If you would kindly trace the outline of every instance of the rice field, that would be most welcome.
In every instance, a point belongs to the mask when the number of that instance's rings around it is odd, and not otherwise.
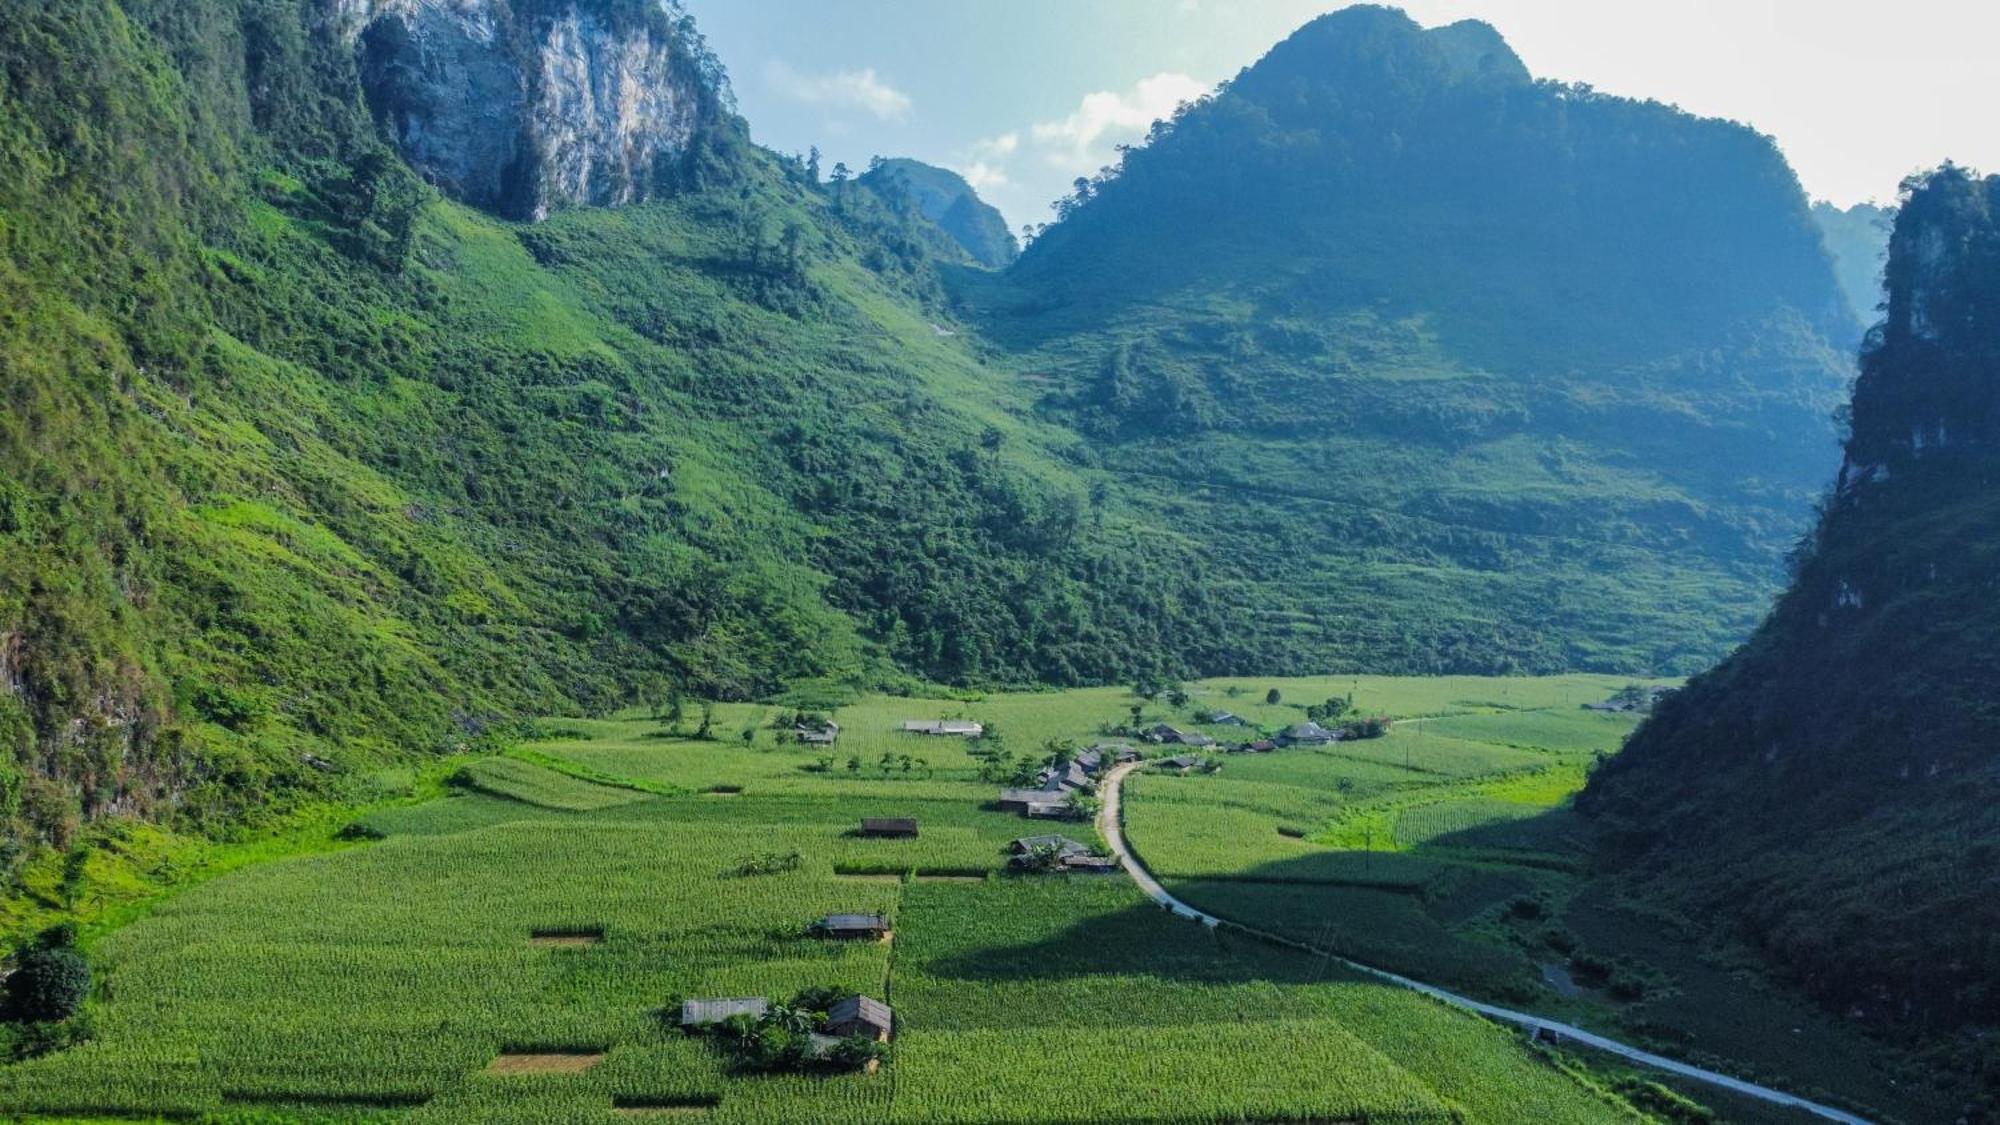
[[[1288,950],[1212,933],[1153,908],[1123,876],[1020,877],[1003,874],[1007,841],[1043,828],[986,807],[994,794],[965,743],[897,733],[903,718],[971,717],[992,725],[1010,755],[1130,719],[1131,693],[1109,689],[964,701],[874,698],[838,712],[844,735],[832,752],[801,747],[770,725],[775,708],[719,707],[703,743],[645,716],[551,722],[549,739],[468,767],[452,797],[363,816],[380,840],[248,867],[162,900],[141,918],[94,940],[96,1038],[79,1048],[0,1069],[0,1114],[31,1119],[372,1120],[422,1122],[593,1122],[648,1117],[722,1122],[1511,1121],[1527,1103],[1547,1122],[1632,1121],[1628,1107],[1506,1030]],[[1290,778],[1272,757],[1207,778],[1148,777],[1136,791],[1134,836],[1189,870],[1222,876],[1336,850],[1277,833],[1280,821],[1320,830],[1354,800],[1397,800],[1412,784],[1396,766],[1336,789],[1338,762],[1317,758]],[[749,1075],[671,1024],[681,998],[786,995],[822,984],[867,993],[895,1005],[899,1035],[880,1073],[822,1077]],[[1427,711],[1475,714],[1486,695],[1600,690],[1577,681],[1364,681]],[[1402,899],[1434,878],[1416,852],[1363,859],[1363,871],[1310,868],[1305,890]],[[1270,686],[1303,701],[1330,684],[1195,685],[1190,705],[1293,719],[1293,705],[1263,703]],[[835,943],[806,936],[810,922],[829,912],[882,912],[894,921],[891,942]],[[862,817],[917,817],[917,839],[862,838]],[[1163,830],[1207,816],[1215,830],[1188,846]],[[798,866],[761,875],[750,858],[795,852]],[[1244,824],[1265,828],[1256,848],[1230,844]],[[1299,886],[1262,885],[1274,903],[1296,899]],[[1404,927],[1387,941],[1425,941],[1421,928]],[[1177,717],[1162,704],[1143,704],[1149,720]],[[1175,819],[1142,824],[1156,807]]]

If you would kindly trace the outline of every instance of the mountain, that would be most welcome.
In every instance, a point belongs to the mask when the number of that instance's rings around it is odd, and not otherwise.
[[[914,201],[923,215],[950,235],[974,261],[989,268],[1002,268],[1013,262],[1019,253],[1018,243],[1000,212],[979,198],[975,190],[957,173],[906,158],[880,160],[860,178],[863,184],[889,195],[904,194]]]
[[[0,21],[0,743],[0,869],[141,816],[218,832],[316,797],[365,795],[383,768],[507,734],[522,716],[687,698],[825,705],[875,686],[1099,683],[1215,672],[1691,670],[1741,639],[1807,504],[1842,363],[1825,340],[1851,329],[1795,182],[1768,142],[1742,128],[1530,80],[1490,27],[1421,28],[1372,8],[1317,20],[1216,98],[1170,123],[1004,273],[978,267],[906,187],[818,184],[807,165],[752,146],[720,66],[676,6],[642,0],[46,0]]]
[[[1836,274],[1857,320],[1870,325],[1877,319],[1882,296],[1883,271],[1886,261],[1889,235],[1894,217],[1893,210],[1867,202],[1843,209],[1824,201],[1813,204],[1812,213],[1834,262]]]
[[[829,195],[799,165],[749,145],[716,66],[672,9],[616,0],[414,2],[57,0],[7,9],[0,46],[0,568],[0,821],[9,866],[133,814],[216,831],[317,795],[364,795],[375,772],[412,754],[473,744],[517,717],[667,698],[833,700],[867,685],[1095,682],[1208,663],[1227,623],[1205,588],[1209,565],[1191,546],[1154,542],[1116,497],[1092,503],[1071,433],[1033,419],[1012,378],[948,333],[936,227],[865,192]],[[651,73],[669,85],[628,101],[577,102]],[[525,158],[498,179],[488,151]]]
[[[2000,611],[1994,578],[2000,571],[2000,367],[2000,181],[1948,168],[1911,187],[1896,217],[1887,270],[1887,321],[1869,336],[1854,394],[1845,461],[1817,528],[1800,549],[1792,585],[1746,646],[1671,698],[1592,779],[1581,806],[1605,826],[1615,864],[1643,894],[1719,924],[1767,953],[1772,963],[1857,1020],[1915,1033],[1991,1027],[2000,1016],[2000,847]],[[2000,1083],[1981,1033],[1968,1032],[1952,1065]]]
[[[1592,669],[1694,671],[1750,629],[1836,453],[1832,424],[1858,336],[1795,178],[1771,140],[1741,126],[1533,78],[1495,30],[1475,21],[1427,31],[1394,9],[1357,6],[1314,20],[1211,96],[1162,123],[1110,173],[1080,188],[1006,275],[965,274],[953,283],[961,307],[1039,383],[1044,413],[1092,436],[1094,461],[1169,524],[1207,528],[1231,558],[1238,625],[1268,651],[1313,647],[1337,666],[1358,663],[1404,671]]]

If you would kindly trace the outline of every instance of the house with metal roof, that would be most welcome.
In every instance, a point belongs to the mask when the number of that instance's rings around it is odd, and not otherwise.
[[[1009,843],[1008,850],[1013,856],[1022,856],[1032,854],[1040,849],[1053,847],[1064,855],[1087,853],[1089,849],[1084,845],[1070,838],[1060,835],[1048,834],[1019,838]]]
[[[742,997],[737,998],[691,999],[683,1002],[680,1022],[683,1030],[698,1031],[740,1015],[761,1020],[769,1010],[769,1001],[761,997]]]
[[[1317,722],[1308,721],[1290,726],[1276,740],[1282,745],[1320,745],[1332,743],[1340,740],[1341,736],[1338,732],[1321,727]]]
[[[902,732],[930,736],[975,738],[984,734],[984,728],[982,723],[966,720],[908,720],[902,723]]]
[[[817,725],[801,724],[795,727],[795,734],[800,743],[809,745],[830,746],[836,744],[840,731],[839,724],[829,719]]]
[[[881,939],[892,933],[889,918],[878,914],[838,913],[822,917],[812,928],[813,933],[819,936],[838,939]]]
[[[829,1011],[825,1030],[827,1034],[841,1038],[862,1035],[880,1042],[889,1042],[894,1030],[893,1012],[889,1005],[863,995],[855,995],[836,1002]]]
[[[860,833],[863,837],[876,838],[915,838],[919,836],[918,822],[915,818],[899,817],[884,817],[882,818],[864,818],[861,822]]]

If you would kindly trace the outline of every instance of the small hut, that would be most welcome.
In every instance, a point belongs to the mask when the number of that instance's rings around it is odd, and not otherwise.
[[[769,1001],[761,997],[692,999],[683,1003],[680,1022],[683,1029],[692,1032],[700,1031],[738,1015],[746,1015],[754,1019],[762,1019],[769,1011]]]
[[[830,1008],[825,1029],[827,1034],[843,1038],[862,1035],[880,1042],[888,1042],[892,1036],[894,1023],[892,1010],[888,1005],[866,996],[856,995],[837,1002]]]
[[[915,838],[919,836],[918,821],[914,818],[891,818],[864,818],[861,823],[860,834],[865,837],[874,838]]]
[[[880,940],[892,933],[889,918],[875,914],[841,913],[829,915],[819,920],[812,928],[815,934],[822,937],[847,940],[863,939],[870,940]]]

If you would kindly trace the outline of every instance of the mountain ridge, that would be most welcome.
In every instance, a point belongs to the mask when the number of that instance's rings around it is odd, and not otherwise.
[[[1950,167],[1907,185],[1890,244],[1885,322],[1869,335],[1855,389],[1844,463],[1818,524],[1798,552],[1792,585],[1747,645],[1671,699],[1595,775],[1579,804],[1605,828],[1614,873],[1761,950],[1774,966],[1855,1019],[1902,1034],[1943,1038],[1955,1065],[1992,1076],[1973,1033],[1952,1040],[1950,1032],[1989,1025],[2000,1012],[1999,971],[1990,937],[2000,926],[1993,904],[1996,767],[1992,747],[2000,742],[1992,590],[2000,532],[2000,395],[1993,377],[2000,324],[2000,182]]]

